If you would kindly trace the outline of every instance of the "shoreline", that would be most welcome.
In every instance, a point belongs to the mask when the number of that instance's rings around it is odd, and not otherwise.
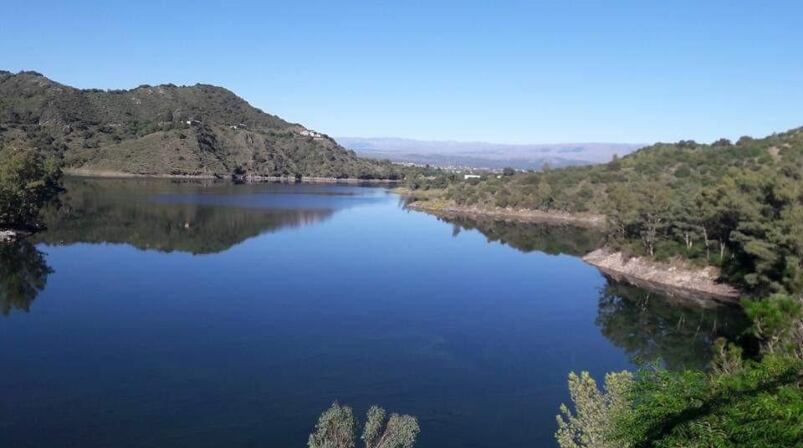
[[[449,217],[488,218],[499,220],[505,220],[529,223],[538,223],[556,225],[572,225],[590,228],[604,228],[606,224],[604,215],[582,215],[560,212],[548,212],[533,210],[510,209],[500,208],[493,209],[474,207],[464,207],[428,200],[407,203],[408,208],[437,215]]]
[[[703,306],[708,306],[712,304],[738,304],[741,295],[738,289],[730,285],[718,282],[719,270],[713,266],[703,267],[696,267],[682,261],[672,262],[660,262],[640,257],[625,258],[622,253],[603,248],[594,251],[582,257],[583,261],[597,268],[604,274],[609,276],[618,281],[624,281],[635,286],[659,292],[672,297],[677,297],[691,300]]]
[[[619,281],[672,297],[691,301],[703,307],[715,306],[724,304],[733,305],[739,303],[740,291],[731,285],[718,282],[719,272],[714,266],[698,267],[679,261],[672,263],[660,262],[641,257],[635,257],[625,260],[621,252],[612,251],[606,248],[599,248],[581,257],[584,262],[596,268],[605,275]],[[439,201],[423,200],[410,203],[406,207],[410,209],[427,213],[437,216],[500,220],[551,225],[571,225],[588,228],[605,228],[605,216],[591,215],[574,215],[567,213],[553,213],[529,210],[485,209],[474,207],[462,207]]]
[[[188,175],[180,174],[142,174],[108,170],[95,170],[66,168],[62,170],[65,175],[75,177],[114,178],[165,179],[202,180],[213,180],[255,182],[305,183],[318,184],[342,184],[355,185],[366,184],[387,185],[400,183],[402,180],[384,179],[368,179],[323,177],[303,176],[299,179],[294,176],[268,176],[248,175],[236,179],[231,176],[226,177],[209,174]]]

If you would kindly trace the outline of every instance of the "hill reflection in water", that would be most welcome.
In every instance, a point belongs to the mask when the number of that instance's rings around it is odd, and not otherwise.
[[[50,245],[67,245],[77,243],[104,243],[127,244],[143,250],[176,251],[203,254],[222,252],[247,239],[261,234],[313,224],[329,218],[337,211],[376,200],[385,190],[354,187],[335,187],[320,185],[292,185],[270,184],[237,185],[227,182],[138,179],[84,179],[70,178],[65,181],[66,192],[60,196],[60,203],[46,210],[44,218],[48,231],[36,237],[36,241]]]

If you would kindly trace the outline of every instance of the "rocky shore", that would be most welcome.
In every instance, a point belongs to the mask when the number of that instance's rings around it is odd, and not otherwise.
[[[589,253],[582,257],[584,261],[596,267],[606,275],[615,280],[624,282],[673,297],[694,301],[703,306],[710,306],[724,303],[737,304],[741,293],[732,286],[718,282],[719,272],[715,267],[699,267],[677,260],[671,263],[659,262],[641,257],[633,257],[626,259],[621,253],[602,248]],[[437,198],[427,198],[407,204],[408,208],[444,217],[459,217],[560,225],[570,225],[591,228],[605,228],[605,217],[597,215],[579,215],[566,213],[494,208],[463,207]]]
[[[670,296],[693,300],[704,306],[719,303],[738,303],[740,292],[734,287],[717,281],[720,272],[714,267],[695,267],[682,262],[668,263],[658,262],[640,257],[633,257],[626,259],[620,252],[616,252],[605,249],[598,249],[582,257],[584,261],[598,268],[602,272],[616,280],[626,282],[642,288],[658,291]]]

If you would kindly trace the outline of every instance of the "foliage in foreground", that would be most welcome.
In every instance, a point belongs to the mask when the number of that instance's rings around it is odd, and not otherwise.
[[[595,381],[588,372],[582,372],[579,376],[573,372],[569,374],[569,392],[575,408],[574,413],[565,405],[561,405],[561,415],[557,416],[558,429],[556,436],[561,448],[581,448],[585,447],[606,448],[614,448],[619,445],[608,440],[609,422],[617,415],[623,412],[629,404],[628,395],[633,385],[633,376],[630,372],[624,371],[617,373],[610,373],[605,376],[605,390],[599,390]]]
[[[564,417],[559,416],[556,437],[561,448],[656,447],[803,447],[803,360],[800,343],[801,308],[799,300],[785,296],[774,296],[766,300],[746,302],[745,309],[753,324],[749,332],[761,342],[762,354],[760,359],[746,359],[741,348],[720,340],[714,345],[717,354],[709,372],[694,370],[672,371],[655,366],[642,369],[632,377],[626,372],[607,375],[605,391],[600,391],[588,373],[570,374],[569,383],[574,413],[566,406],[560,407]]]
[[[43,205],[55,196],[59,190],[60,171],[54,163],[44,159],[33,149],[0,148],[0,229],[30,230],[38,226],[39,212]]]
[[[373,405],[368,411],[361,438],[365,448],[412,448],[420,431],[417,420],[413,416],[393,414],[387,417],[385,410]],[[308,441],[308,448],[354,448],[358,423],[351,408],[335,403],[321,415]]]
[[[770,354],[759,362],[750,361],[730,372],[708,374],[698,371],[671,372],[663,369],[646,370],[639,373],[631,393],[632,407],[615,421],[609,438],[618,442],[619,446],[640,447],[652,446],[657,447],[794,447],[803,444],[803,393],[800,382],[803,371],[803,362],[794,358]]]

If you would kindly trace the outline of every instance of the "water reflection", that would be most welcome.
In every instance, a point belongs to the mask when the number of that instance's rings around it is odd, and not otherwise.
[[[661,360],[670,369],[693,368],[706,368],[711,358],[711,347],[714,340],[720,336],[733,340],[742,337],[747,324],[745,317],[737,307],[671,297],[619,282],[606,276],[606,283],[600,293],[596,323],[606,338],[625,351],[636,364]],[[547,225],[451,217],[442,219],[454,225],[453,236],[464,230],[476,229],[492,241],[506,244],[523,252],[539,251],[549,254],[565,254],[581,256],[601,246],[604,237],[601,232],[591,229],[565,225]]]
[[[44,221],[49,231],[37,236],[37,241],[52,245],[67,245],[80,242],[93,243],[118,243],[129,244],[140,249],[149,249],[167,252],[180,251],[201,254],[221,252],[249,238],[265,233],[317,223],[329,218],[338,210],[372,200],[371,194],[361,193],[367,189],[349,188],[333,188],[325,186],[239,185],[223,182],[181,181],[130,179],[68,179],[65,183],[66,191],[60,198],[60,204],[45,211]]]
[[[713,341],[719,337],[735,340],[743,334],[747,324],[745,317],[738,308],[733,306],[700,307],[696,303],[660,295],[609,279],[600,292],[597,324],[606,338],[625,351],[635,363],[662,361],[669,369],[696,368],[706,368],[711,358],[711,348]]]
[[[567,225],[525,223],[493,220],[480,220],[461,217],[440,217],[441,220],[454,225],[453,235],[457,235],[461,230],[479,230],[489,241],[502,243],[524,252],[537,251],[553,255],[564,254],[579,256],[584,255],[599,247],[602,243],[604,235],[598,230]]]
[[[14,310],[28,312],[32,303],[38,294],[45,288],[48,276],[52,271],[45,261],[45,257],[34,245],[27,241],[20,241],[15,243],[5,244],[0,244],[0,313],[7,317]]]

